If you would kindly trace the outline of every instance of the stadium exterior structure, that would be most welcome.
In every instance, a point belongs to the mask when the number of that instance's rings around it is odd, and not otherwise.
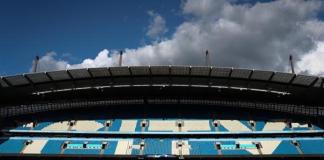
[[[324,100],[324,81],[322,77],[310,76],[268,71],[198,66],[125,66],[118,67],[78,69],[36,73],[1,77],[0,82],[0,157],[10,159],[75,158],[189,158],[289,158],[293,159],[297,157],[310,158],[324,157]]]

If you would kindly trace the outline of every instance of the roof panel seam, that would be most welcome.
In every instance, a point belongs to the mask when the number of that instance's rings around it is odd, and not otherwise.
[[[209,69],[208,77],[211,78],[212,67],[208,67]]]
[[[292,83],[297,76],[296,75],[295,73],[289,82],[288,81],[289,86],[293,84]]]
[[[49,72],[45,72],[45,74],[49,79],[52,84],[53,82],[54,87],[57,89],[58,88],[57,85],[53,79],[48,73]]]
[[[89,74],[91,79],[95,78],[94,77],[92,73],[90,71],[88,67],[87,69],[86,69],[88,74]]]
[[[107,68],[107,69],[109,73],[111,76],[112,79],[114,75],[112,73],[110,67]]]
[[[26,74],[23,74],[23,76],[26,80],[27,78],[27,80],[30,84],[31,85],[32,85],[33,87],[34,83]]]
[[[255,70],[250,70],[250,71],[248,78],[247,82],[248,80],[247,84],[248,89],[249,88],[251,80],[252,75],[254,71]]]
[[[66,70],[66,72],[70,79],[73,81],[75,80],[73,76],[72,75],[69,70]]]
[[[307,86],[310,87],[314,86],[317,81],[318,81],[319,77],[317,77],[312,81],[314,82],[312,82]]]
[[[269,91],[269,89],[271,81],[275,74],[275,72],[272,72],[270,77],[269,78],[266,82],[266,86],[265,84],[267,90]],[[270,87],[270,89],[271,89],[271,88]]]
[[[232,83],[230,83],[232,79],[231,74],[232,76],[233,68],[230,68],[230,69],[227,79],[227,86],[230,87],[230,84]]]
[[[76,85],[74,77],[72,75],[69,70],[66,70],[66,72],[70,79],[72,80],[73,88],[74,90],[76,87]]]
[[[129,72],[131,77],[133,77],[133,74],[130,67],[128,65],[128,70]]]
[[[151,66],[148,67],[149,72],[149,76],[152,77],[152,75]]]
[[[7,77],[3,77],[2,80],[6,83],[7,83],[8,86],[12,87],[13,85],[13,84],[9,82],[6,78]]]
[[[4,82],[3,79],[3,77],[0,77],[0,81]],[[4,88],[5,86],[2,85],[2,83],[0,83],[0,87]]]

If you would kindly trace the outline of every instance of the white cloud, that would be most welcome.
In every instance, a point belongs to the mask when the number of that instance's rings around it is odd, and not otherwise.
[[[146,35],[150,37],[151,38],[155,38],[153,39],[159,38],[165,33],[167,32],[166,22],[164,18],[159,14],[154,12],[155,11],[148,11],[148,15],[149,15],[151,19],[150,23],[148,27],[148,31],[147,31]]]
[[[195,1],[197,0],[187,0],[183,5],[183,15],[189,18],[178,26],[174,34],[170,38],[134,49],[125,49],[123,60],[123,65],[179,65],[183,64],[194,65],[204,65],[204,52],[207,48],[210,51],[211,61],[213,65],[225,67],[235,67],[287,71],[289,54],[293,54],[298,64],[297,66],[303,68],[302,72],[314,74],[323,74],[324,68],[318,64],[310,64],[312,57],[323,56],[315,49],[324,39],[324,23],[315,17],[316,13],[320,10],[322,5],[320,1],[288,0],[283,0],[264,3],[257,3],[254,5],[236,4],[223,0],[219,1],[209,0]],[[118,61],[118,54],[109,54],[109,50],[104,50],[93,59],[87,59],[79,64],[68,64],[68,68],[98,67],[107,66],[115,66]],[[160,16],[155,13],[151,13],[155,17]],[[160,33],[164,29],[158,29]]]
[[[201,1],[193,0],[188,0],[183,6],[183,12],[186,14],[192,14],[200,18],[209,18],[211,17],[216,18],[220,17],[221,14],[224,8],[228,5],[231,5],[225,0],[199,0]]]
[[[109,53],[111,53],[106,49],[105,49],[98,53],[98,56],[93,59],[88,58],[84,60],[83,61],[83,62],[79,64],[68,64],[67,67],[68,69],[85,68],[103,67],[108,66],[113,66],[117,64],[117,55],[115,54],[112,55],[112,57],[109,57]]]
[[[56,58],[57,54],[54,52],[50,52],[43,56],[39,59],[38,67],[37,65],[37,71],[48,71],[59,70],[63,70],[67,68],[68,64],[68,62],[64,60],[57,60]],[[31,67],[30,72],[32,71],[32,68]]]
[[[297,65],[299,72],[302,72],[314,75],[320,75],[324,76],[324,42],[319,42],[317,45],[317,47],[301,57],[301,60],[297,62]]]

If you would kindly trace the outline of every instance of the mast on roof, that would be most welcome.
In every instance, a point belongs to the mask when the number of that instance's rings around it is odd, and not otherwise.
[[[122,66],[122,59],[123,51],[121,49],[119,57],[119,62],[118,66]]]
[[[33,73],[36,73],[38,68],[39,58],[39,56],[36,56],[33,63],[33,70],[32,68]]]

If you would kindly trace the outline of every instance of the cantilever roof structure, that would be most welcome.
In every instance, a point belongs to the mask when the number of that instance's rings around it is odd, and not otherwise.
[[[115,96],[113,99],[119,99],[115,97],[118,93],[119,97],[135,97],[139,95],[147,96],[159,94],[159,97],[167,96],[173,98],[172,95],[178,97],[198,97],[202,94],[206,97],[220,98],[222,94],[219,94],[220,89],[230,91],[224,96],[227,100],[230,96],[232,102],[236,103],[232,105],[241,106],[235,102],[244,100],[265,102],[266,98],[270,102],[276,102],[284,104],[279,110],[287,110],[287,112],[291,112],[289,108],[285,104],[294,104],[299,105],[299,108],[306,108],[310,111],[297,111],[312,115],[324,115],[323,100],[324,92],[323,77],[310,76],[287,73],[246,69],[224,68],[205,66],[125,66],[120,67],[93,68],[66,70],[25,74],[3,77],[0,80],[0,101],[7,106],[12,104],[17,105],[15,100],[18,95],[21,103],[37,102],[37,100],[46,101],[58,92],[71,92],[70,95],[77,94],[82,91],[86,95],[90,95],[94,94],[93,89],[109,88],[110,91],[104,93],[103,97]],[[171,90],[162,92],[158,87],[169,88]],[[39,95],[49,94],[47,99]],[[146,103],[151,102],[148,100],[141,100]],[[123,90],[117,89],[123,86]],[[192,90],[190,96],[188,90]],[[108,93],[116,93],[116,95],[112,95]],[[281,98],[280,95],[288,95]],[[81,98],[81,94],[76,97]],[[270,103],[267,108],[271,108]],[[297,109],[292,109],[295,113]],[[240,98],[233,100],[239,96]],[[172,100],[177,102],[180,100]],[[16,108],[13,112],[17,112]]]
[[[124,66],[122,67],[88,68],[24,74],[4,77],[0,77],[0,120],[5,123],[0,123],[0,156],[16,159],[21,158],[95,158],[201,158],[268,158],[323,157],[323,151],[318,149],[324,146],[323,134],[324,104],[323,77],[309,76],[278,72],[245,69],[221,68],[210,66]]]
[[[322,77],[299,75],[287,73],[268,71],[241,69],[226,68],[208,67],[204,66],[200,67],[190,66],[126,66],[124,67],[94,68],[82,69],[65,70],[48,72],[32,73],[3,77],[0,80],[0,85],[1,89],[11,88],[9,89],[34,87],[34,91],[43,90],[63,89],[61,88],[52,88],[54,83],[67,82],[74,82],[83,80],[90,82],[91,80],[104,78],[108,81],[111,80],[111,85],[119,85],[120,81],[113,81],[114,78],[124,78],[135,85],[145,83],[145,81],[136,81],[136,78],[150,77],[170,77],[169,81],[165,81],[162,83],[190,85],[198,85],[221,86],[225,85],[222,80],[237,81],[234,83],[225,83],[229,87],[235,87],[250,88],[288,92],[294,91],[295,88],[300,88],[302,87],[310,89],[324,89],[323,82],[324,82]],[[149,82],[152,84],[158,84],[163,82],[158,80],[154,81],[154,78]],[[195,78],[204,78],[209,81],[195,81]],[[75,88],[81,87],[76,83],[72,86]],[[37,85],[43,85],[40,89]],[[94,82],[90,85],[96,85]],[[260,84],[262,85],[256,85],[256,83]]]

